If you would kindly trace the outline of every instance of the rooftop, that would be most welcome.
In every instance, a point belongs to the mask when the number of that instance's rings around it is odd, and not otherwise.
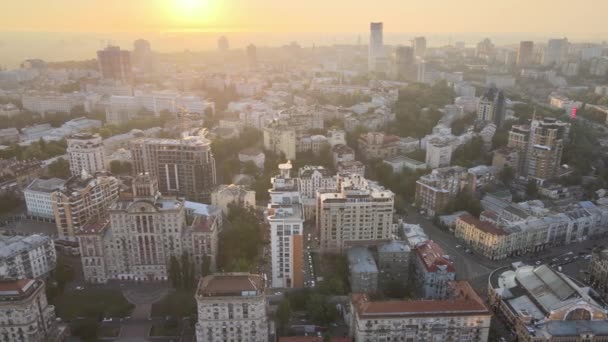
[[[436,243],[432,240],[428,240],[419,245],[417,245],[415,251],[425,266],[428,272],[435,272],[440,269],[444,269],[450,272],[455,272],[453,261],[445,253],[441,247]]]
[[[481,221],[469,214],[463,214],[458,219],[470,225],[472,225],[479,230],[489,234],[496,235],[507,235],[507,233],[502,229],[490,222],[485,221]]]
[[[238,296],[244,297],[251,296],[258,296],[263,294],[265,289],[265,281],[263,277],[264,276],[246,273],[218,273],[201,278],[198,285],[197,296],[204,297],[215,297]]]
[[[38,178],[33,181],[28,186],[26,190],[31,191],[51,193],[63,187],[66,182],[65,180],[59,178],[55,178],[45,179]]]
[[[22,297],[28,296],[36,289],[43,285],[43,282],[39,280],[27,279],[19,279],[21,280],[9,281],[0,281],[0,301],[13,301],[18,300]]]
[[[372,254],[367,247],[361,247],[354,247],[348,250],[347,255],[348,260],[349,264],[349,268],[351,273],[378,273],[378,269],[374,260]]]
[[[35,235],[21,236],[0,236],[0,258],[9,258],[22,252],[31,250],[46,243],[51,242],[51,238],[45,235],[33,234]]]
[[[410,252],[410,248],[407,244],[402,241],[392,241],[390,242],[382,245],[378,247],[378,252],[381,253],[393,253],[406,252]]]

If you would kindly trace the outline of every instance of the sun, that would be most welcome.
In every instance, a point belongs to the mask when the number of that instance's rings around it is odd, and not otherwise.
[[[214,16],[214,10],[211,5],[211,0],[171,0],[167,3],[170,7],[170,11],[175,21],[182,24],[191,24],[189,25],[199,24],[211,20]]]
[[[193,11],[198,11],[202,9],[207,1],[203,0],[174,0],[175,4],[177,10],[185,14],[189,14]]]

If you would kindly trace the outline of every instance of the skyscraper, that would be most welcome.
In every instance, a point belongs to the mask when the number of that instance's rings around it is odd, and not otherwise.
[[[225,36],[221,36],[218,40],[217,47],[218,45],[218,49],[220,52],[224,52],[229,50],[229,43],[228,39]]]
[[[370,33],[369,56],[368,63],[370,72],[380,72],[386,70],[386,57],[384,49],[383,38],[383,23],[379,22],[372,22],[370,25]]]
[[[257,49],[255,45],[251,44],[249,44],[246,49],[248,64],[249,69],[252,70],[256,69],[258,60],[257,59]]]
[[[192,201],[209,203],[211,199],[211,193],[216,184],[216,175],[215,162],[210,145],[210,141],[202,135],[189,135],[185,134],[179,139],[167,139],[145,138],[132,141],[130,147],[133,157],[134,170],[136,174],[148,172],[158,179],[159,189],[164,196],[183,196]]]
[[[117,46],[109,46],[102,50],[97,51],[97,53],[99,68],[104,79],[112,79],[126,83],[131,83],[133,79],[131,63],[131,53],[126,50],[122,50]]]
[[[408,46],[398,46],[395,52],[395,73],[398,77],[405,78],[413,78],[415,71],[414,60],[415,62],[414,52],[413,48]]]
[[[427,45],[426,38],[423,36],[418,36],[420,37],[415,37],[413,40],[413,45],[414,53],[416,57],[421,57],[421,58],[425,56]]]
[[[567,57],[569,43],[566,37],[561,39],[550,39],[542,57],[542,64],[546,66],[554,64],[557,65],[561,64]]]
[[[135,40],[133,45],[132,60],[133,65],[138,68],[144,71],[150,71],[153,65],[153,54],[151,50],[151,46],[149,41],[142,39]]]
[[[527,66],[533,63],[534,57],[534,45],[533,41],[521,41],[520,44],[517,56],[517,65],[520,66]]]

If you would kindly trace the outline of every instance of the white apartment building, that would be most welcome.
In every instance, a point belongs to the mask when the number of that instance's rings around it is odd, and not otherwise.
[[[40,342],[56,342],[63,341],[66,337],[67,332],[65,327],[58,327],[53,306],[48,303],[45,291],[45,284],[42,280],[20,279],[21,280],[4,281],[0,281],[0,335],[3,341]]]
[[[362,176],[353,174],[339,174],[337,178],[337,185],[335,189],[319,191],[317,197],[316,220],[317,230],[320,234],[320,243],[322,251],[343,252],[351,242],[380,240],[389,239],[391,234],[394,204],[394,193],[367,179]]]
[[[58,112],[69,113],[75,107],[80,105],[84,106],[87,98],[82,94],[78,93],[70,94],[48,93],[49,94],[28,94],[23,95],[21,99],[22,103],[24,109],[33,112],[43,115],[50,112]]]
[[[451,143],[440,139],[432,139],[426,142],[426,160],[425,158],[426,167],[433,169],[436,168],[445,167],[449,166],[451,162],[452,152],[453,147]]]
[[[66,181],[62,179],[56,178],[44,179],[38,178],[33,181],[28,186],[23,192],[27,208],[27,214],[32,217],[43,219],[54,220],[54,216],[53,203],[50,195],[55,191],[62,188]]]
[[[56,254],[53,240],[47,236],[34,234],[29,236],[0,236],[0,279],[20,279],[39,278],[48,275],[56,266]]]
[[[309,219],[314,218],[316,209],[316,195],[318,190],[323,189],[336,189],[336,181],[335,176],[331,174],[328,170],[321,166],[308,166],[308,165],[299,169],[298,174],[298,187],[301,197],[303,206],[305,219]]]
[[[219,273],[204,277],[200,279],[196,293],[197,308],[196,339],[200,342],[249,341],[268,341],[269,329],[265,291],[266,281],[263,276],[244,273]]]
[[[264,149],[277,153],[281,153],[289,160],[296,160],[296,148],[297,144],[296,133],[294,129],[286,126],[279,125],[277,121],[274,121],[266,126],[263,130]]]
[[[304,282],[302,270],[304,266],[303,257],[303,226],[304,218],[301,201],[301,197],[298,188],[297,179],[290,177],[292,166],[289,162],[279,165],[280,174],[271,179],[272,187],[269,191],[270,199],[268,206],[266,219],[270,226],[272,277],[271,288],[302,288]]]
[[[346,134],[344,130],[334,129],[330,129],[327,133],[328,142],[332,148],[337,145],[346,145]]]
[[[79,133],[68,137],[67,140],[67,152],[70,166],[70,170],[73,176],[79,175],[84,171],[90,174],[94,174],[96,172],[105,170],[105,152],[102,138],[99,134]]]

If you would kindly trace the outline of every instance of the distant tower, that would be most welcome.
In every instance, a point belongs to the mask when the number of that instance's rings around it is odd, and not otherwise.
[[[257,49],[255,45],[251,44],[249,44],[246,49],[247,56],[249,69],[254,71],[257,67],[258,60],[257,59]],[[314,45],[313,48],[314,50]]]
[[[218,50],[221,52],[225,52],[229,50],[229,43],[228,39],[225,36],[221,36],[218,40]]]
[[[375,72],[384,71],[386,62],[383,40],[383,23],[379,22],[372,22],[370,25],[370,34],[369,55],[368,64],[370,72]]]
[[[521,41],[520,44],[517,56],[517,65],[520,66],[526,66],[531,65],[534,59],[534,55],[533,51],[534,49],[534,45],[533,41]]]
[[[99,68],[104,79],[112,79],[126,83],[131,83],[133,79],[131,64],[131,53],[126,50],[122,50],[117,46],[107,46],[106,48],[97,52]]]
[[[414,54],[413,48],[408,46],[398,46],[395,51],[395,69],[396,75],[403,78],[411,76],[414,74],[413,69],[415,59]]]
[[[134,41],[133,45],[132,60],[133,65],[141,70],[149,71],[153,64],[153,60],[150,42],[143,39],[139,39]]]
[[[415,37],[413,40],[413,47],[415,56],[420,57],[424,57],[426,52],[427,45],[426,38],[423,36],[418,36],[420,37]]]

